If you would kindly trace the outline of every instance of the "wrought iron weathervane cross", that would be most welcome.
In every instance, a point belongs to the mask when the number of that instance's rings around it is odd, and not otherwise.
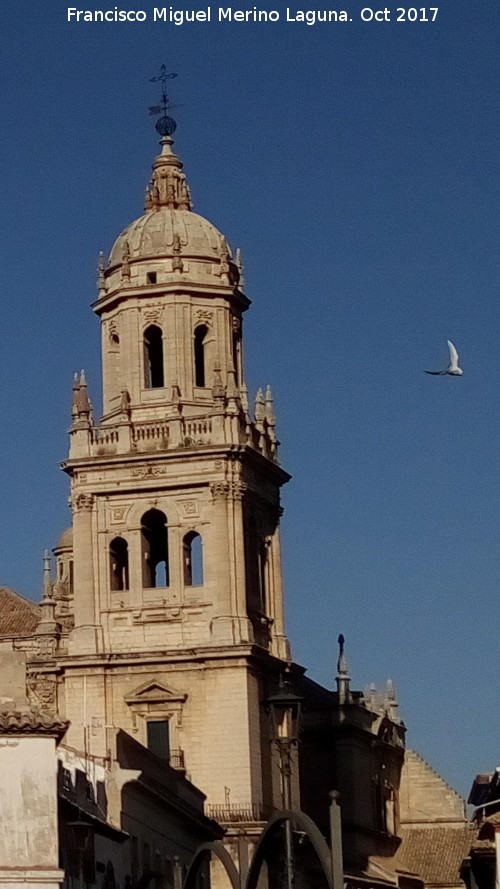
[[[158,82],[162,84],[161,104],[149,107],[149,111],[150,115],[161,115],[157,121],[155,127],[158,133],[162,136],[171,136],[176,128],[176,123],[174,119],[166,113],[170,110],[170,103],[167,91],[167,80],[175,78],[177,73],[167,73],[164,63],[160,69],[160,74],[150,79],[150,82]]]

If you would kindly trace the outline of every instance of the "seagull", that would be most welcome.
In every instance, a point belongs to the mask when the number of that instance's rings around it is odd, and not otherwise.
[[[449,340],[447,340],[450,356],[450,362],[447,370],[441,371],[424,371],[425,373],[433,375],[446,375],[459,376],[463,374],[463,370],[458,365],[459,359],[457,350],[453,343]]]

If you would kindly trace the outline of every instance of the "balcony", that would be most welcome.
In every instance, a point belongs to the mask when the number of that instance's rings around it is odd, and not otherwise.
[[[221,823],[231,824],[255,822],[263,822],[268,820],[272,813],[272,808],[261,803],[237,803],[233,804],[229,803],[217,804],[205,804],[205,812],[207,816]]]

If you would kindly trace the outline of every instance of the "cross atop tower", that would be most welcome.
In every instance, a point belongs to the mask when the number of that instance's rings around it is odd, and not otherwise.
[[[155,127],[158,133],[162,136],[170,136],[175,132],[176,126],[175,120],[167,114],[170,106],[170,102],[167,92],[167,80],[175,78],[177,74],[172,72],[167,73],[165,64],[161,65],[160,74],[150,79],[150,82],[158,82],[162,84],[161,104],[149,107],[150,115],[161,115],[157,121]]]

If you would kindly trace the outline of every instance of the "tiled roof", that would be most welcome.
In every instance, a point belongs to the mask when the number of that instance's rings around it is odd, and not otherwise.
[[[427,885],[464,885],[460,877],[460,871],[463,860],[468,856],[477,834],[477,827],[467,824],[459,826],[449,827],[434,825],[424,828],[401,828],[402,842],[396,854],[396,862],[421,877]]]
[[[65,721],[56,713],[38,710],[30,707],[23,707],[18,709],[0,709],[0,735],[11,734],[17,735],[22,734],[32,735],[37,734],[43,734],[56,735],[59,739],[64,735],[70,723]]]
[[[0,637],[5,636],[23,636],[32,634],[41,618],[41,611],[38,605],[26,599],[15,592],[5,587],[0,587]]]

